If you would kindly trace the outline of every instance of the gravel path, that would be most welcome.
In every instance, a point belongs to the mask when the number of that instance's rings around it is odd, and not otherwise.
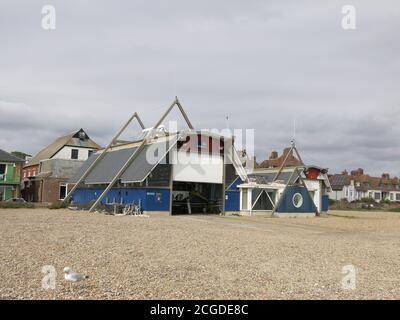
[[[335,215],[324,218],[292,218],[189,216],[168,217],[154,216],[149,218],[119,217],[64,210],[28,209],[2,209],[0,213],[0,299],[228,299],[400,299],[400,214],[375,213],[331,212]],[[57,273],[56,290],[42,290],[42,268],[45,264],[55,266]],[[356,290],[342,290],[342,267],[351,264],[357,269]],[[71,285],[64,282],[62,270],[66,266],[91,277],[87,282]]]

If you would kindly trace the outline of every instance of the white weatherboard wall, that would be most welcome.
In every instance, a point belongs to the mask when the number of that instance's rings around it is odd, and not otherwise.
[[[65,146],[53,156],[52,159],[71,159],[71,150],[73,149],[77,149],[79,150],[78,155],[78,159],[76,160],[82,160],[84,161],[88,159],[88,154],[89,150],[93,150],[88,148],[76,147]]]
[[[178,152],[173,153],[173,180],[176,181],[191,182],[206,183],[223,184],[223,160],[221,156],[217,155],[207,155],[194,153]]]
[[[307,188],[309,192],[313,195],[313,199],[314,203],[317,208],[318,212],[321,212],[322,210],[322,189],[321,182],[318,180],[310,180],[306,179],[305,181],[304,179]]]

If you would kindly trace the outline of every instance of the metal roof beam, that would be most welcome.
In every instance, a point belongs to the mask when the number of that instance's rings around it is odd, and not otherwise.
[[[97,206],[107,194],[128,168],[131,164],[138,156],[144,147],[152,130],[150,130],[145,137],[141,143],[138,147],[129,158],[110,183],[109,183],[107,187],[99,197],[90,209],[90,212],[94,211]],[[174,101],[153,128],[155,131],[162,123],[174,107],[176,104],[179,109],[190,129],[194,129],[191,123],[179,101],[176,96]]]
[[[102,152],[98,157],[89,167],[83,174],[79,179],[71,190],[67,195],[63,201],[63,204],[67,202],[82,182],[86,179],[89,174],[96,166],[105,156],[107,152],[126,129],[134,119],[136,119],[143,130],[145,127],[142,121],[137,113],[135,112],[123,126],[114,137],[112,140]]]
[[[184,119],[188,126],[191,130],[194,130],[194,128],[191,122],[183,108],[178,99],[176,96],[174,101],[164,114],[162,116],[155,126],[152,128],[156,129],[158,128],[169,114],[174,107],[177,106]]]

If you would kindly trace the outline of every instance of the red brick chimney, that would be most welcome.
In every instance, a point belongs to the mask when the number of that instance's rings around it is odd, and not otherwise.
[[[270,155],[269,160],[274,160],[278,158],[278,152],[276,151],[272,151]]]
[[[283,156],[285,157],[289,152],[291,149],[292,148],[285,148],[283,152]]]
[[[389,180],[390,178],[390,174],[386,173],[383,173],[382,175],[382,179],[386,179]]]

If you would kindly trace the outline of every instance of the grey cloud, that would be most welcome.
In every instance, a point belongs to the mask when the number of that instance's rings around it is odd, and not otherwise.
[[[306,161],[328,167],[334,172],[362,166],[371,173],[379,174],[384,171],[399,174],[399,145],[396,140],[400,116],[398,83],[400,74],[399,5],[397,1],[351,1],[357,10],[357,30],[345,31],[340,28],[342,1],[319,2],[315,1],[198,1],[72,1],[50,0],[45,4],[53,4],[57,11],[57,30],[48,33],[40,28],[42,0],[4,1],[0,4],[0,37],[2,41],[0,56],[0,148],[34,153],[57,136],[82,127],[94,138],[104,145],[132,112],[139,111],[147,125],[152,125],[177,93],[198,128],[222,128],[226,126],[225,116],[229,116],[229,127],[256,129],[256,157],[263,160],[272,149],[282,150],[293,137],[293,118],[297,124],[297,141]]]

